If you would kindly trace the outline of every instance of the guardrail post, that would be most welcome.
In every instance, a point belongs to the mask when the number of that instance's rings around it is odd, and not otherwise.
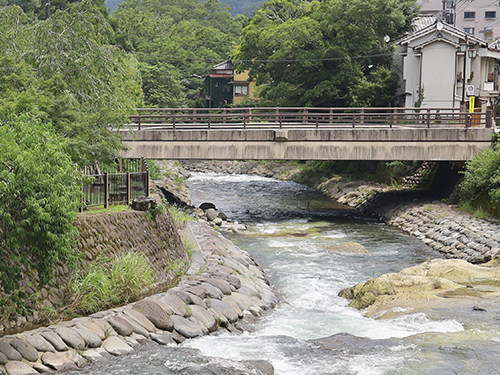
[[[333,109],[334,108],[330,107],[329,112],[329,124],[332,124],[333,122]]]
[[[469,114],[465,114],[465,128],[469,128],[470,127],[470,123],[471,117]]]
[[[146,197],[150,197],[150,191],[149,187],[150,183],[150,173],[148,168],[145,173],[146,174],[145,183],[145,189]]]
[[[319,126],[319,116],[320,115],[316,114],[316,128],[320,127]]]
[[[141,130],[141,115],[139,111],[138,114],[138,130]]]
[[[356,114],[357,113],[353,113],[352,122],[352,127],[355,128]]]
[[[162,123],[165,124],[166,124],[166,111],[164,108],[162,111]]]
[[[360,124],[364,124],[364,120],[365,108],[361,108],[360,115]],[[354,123],[353,126],[354,128]]]
[[[173,130],[175,133],[176,129],[176,117],[174,114],[172,117],[172,122]]]
[[[247,114],[244,113],[243,116],[243,125],[245,130],[246,130]]]
[[[250,107],[248,110],[248,123],[251,123],[252,119],[252,110]]]
[[[104,208],[107,209],[109,205],[109,182],[108,173],[104,173]]]
[[[127,205],[130,205],[131,203],[130,198],[131,200],[131,185],[130,172],[127,171],[126,174],[126,199]]]
[[[211,113],[207,114],[208,118],[208,130],[212,129],[211,128],[211,114],[209,114]]]
[[[226,116],[225,116],[227,113],[227,111],[224,107],[223,111],[222,116],[223,114],[222,118],[223,116],[223,124],[226,124]]]
[[[281,117],[279,111],[279,107],[276,107],[275,112],[275,123],[279,122],[281,126]]]
[[[426,120],[427,128],[430,128],[430,109],[427,109]]]
[[[486,112],[486,120],[485,127],[488,128],[492,128],[493,119],[492,117],[493,111],[491,109],[487,109]]]

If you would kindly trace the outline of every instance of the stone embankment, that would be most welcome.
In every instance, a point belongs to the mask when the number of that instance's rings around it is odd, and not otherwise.
[[[472,263],[485,263],[500,254],[500,225],[478,218],[441,202],[434,202],[414,204],[404,204],[387,214],[387,221],[389,225],[395,226],[416,237],[429,246],[450,258],[462,259]]]
[[[201,222],[190,222],[184,230],[184,236],[194,243],[191,266],[180,284],[164,293],[154,295],[119,308],[112,309],[58,324],[13,335],[5,336],[0,339],[0,372],[10,375],[36,374],[76,369],[94,362],[105,361],[110,357],[132,353],[135,346],[143,344],[175,344],[219,330],[241,331],[246,327],[245,320],[261,315],[277,303],[277,298],[272,291],[262,271],[249,255]],[[264,372],[258,365],[243,364],[256,374],[272,374],[271,366],[266,364]]]

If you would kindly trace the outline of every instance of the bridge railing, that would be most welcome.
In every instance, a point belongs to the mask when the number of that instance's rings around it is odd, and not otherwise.
[[[131,128],[139,130],[156,129],[174,130],[219,129],[235,129],[282,128],[289,129],[296,128],[371,127],[482,127],[488,128],[493,126],[492,111],[470,113],[451,108],[356,108],[296,107],[254,107],[250,108],[226,108],[222,109],[196,108],[145,108],[137,109],[137,114],[130,116]]]

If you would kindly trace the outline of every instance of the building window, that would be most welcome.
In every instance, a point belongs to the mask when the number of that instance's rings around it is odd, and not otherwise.
[[[234,88],[234,94],[237,95],[243,95],[247,96],[248,94],[248,86],[246,85],[235,85]]]
[[[473,36],[474,32],[474,28],[467,27],[469,28],[464,28],[464,31],[469,34],[472,34]]]
[[[473,11],[465,11],[464,14],[464,19],[475,19],[475,12]]]
[[[496,11],[486,11],[485,14],[485,19],[495,19],[496,17]]]

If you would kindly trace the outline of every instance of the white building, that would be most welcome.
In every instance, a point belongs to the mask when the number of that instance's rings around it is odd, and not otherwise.
[[[442,21],[453,25],[460,29],[465,31],[472,35],[479,37],[487,41],[491,41],[500,37],[500,2],[492,0],[417,0],[417,4],[421,5],[421,13],[442,17]]]
[[[409,107],[460,108],[462,101],[468,102],[468,95],[475,96],[477,107],[481,106],[485,111],[487,107],[493,108],[498,96],[498,79],[500,68],[500,51],[494,48],[485,41],[451,25],[438,21],[434,17],[426,16],[416,20],[413,31],[398,41],[395,54],[395,66],[402,82],[399,94],[401,106]]]

